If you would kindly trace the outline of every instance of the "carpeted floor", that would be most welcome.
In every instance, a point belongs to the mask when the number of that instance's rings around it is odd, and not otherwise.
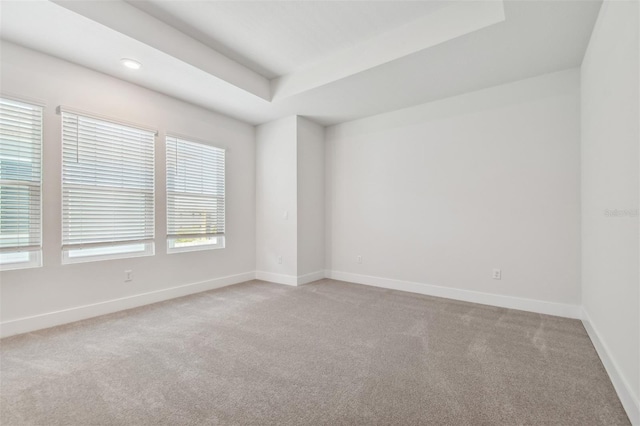
[[[257,425],[597,425],[630,424],[587,334],[579,321],[381,289],[323,279],[304,287],[291,287],[254,281],[25,335],[1,340],[0,391],[0,423],[4,426],[27,424],[50,425],[191,425],[202,424]]]

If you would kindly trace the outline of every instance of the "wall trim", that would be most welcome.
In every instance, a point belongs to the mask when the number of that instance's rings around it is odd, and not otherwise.
[[[613,357],[611,357],[609,348],[601,338],[588,313],[584,307],[582,309],[582,322],[605,368],[631,423],[634,425],[640,425],[640,404],[638,396],[635,396],[629,384],[621,373]]]
[[[72,308],[7,321],[0,323],[0,337],[6,337],[47,328],[129,309],[180,297],[227,286],[255,279],[255,272],[251,271],[239,274],[222,277],[204,281],[182,285],[150,292]]]
[[[306,284],[325,278],[325,272],[324,270],[321,270],[303,275],[298,276],[297,279],[297,285],[302,285]]]
[[[275,283],[293,286],[298,286],[298,277],[293,275],[280,274],[263,271],[255,271],[255,277],[256,279],[265,281]]]
[[[568,304],[515,297],[440,286],[429,284],[378,277],[331,270],[326,272],[325,276],[332,279],[409,292],[457,300],[519,310],[576,319],[582,319],[580,306]]]
[[[298,286],[306,284],[325,278],[325,270],[322,270],[298,276],[274,273],[263,271],[256,271],[256,279],[279,284],[294,286]]]

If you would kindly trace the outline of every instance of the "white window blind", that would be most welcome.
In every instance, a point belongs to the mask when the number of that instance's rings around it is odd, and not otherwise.
[[[153,254],[154,222],[154,148],[155,132],[86,116],[62,110],[63,156],[62,186],[63,210],[63,263]]]
[[[210,248],[224,248],[225,230],[225,150],[202,143],[185,140],[177,137],[166,136],[167,158],[167,204],[168,252]]]
[[[6,99],[0,97],[0,269],[11,269],[36,266],[41,266],[41,164],[42,130],[42,107]]]

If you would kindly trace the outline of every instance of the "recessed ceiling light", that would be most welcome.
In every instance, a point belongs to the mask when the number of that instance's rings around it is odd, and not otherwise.
[[[141,68],[142,64],[139,62],[135,60],[126,58],[124,58],[120,60],[120,61],[122,65],[128,68],[136,70]]]

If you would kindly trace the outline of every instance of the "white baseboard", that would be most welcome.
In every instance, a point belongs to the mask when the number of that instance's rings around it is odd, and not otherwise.
[[[544,301],[465,290],[428,284],[384,278],[337,271],[325,271],[325,276],[332,279],[403,291],[476,303],[507,308],[576,319],[581,319],[581,306],[575,305]]]
[[[250,272],[203,281],[131,296],[83,306],[7,321],[0,323],[0,337],[6,337],[73,322],[111,313],[171,299],[235,284],[255,279],[255,272]]]
[[[325,278],[325,271],[323,270],[319,270],[321,271],[317,271],[303,275],[297,277],[297,285],[302,285],[306,284]]]
[[[323,270],[299,276],[280,274],[262,271],[256,271],[256,279],[265,281],[275,283],[293,286],[297,286],[302,285],[321,279],[325,277],[325,271]]]
[[[293,286],[296,286],[298,282],[298,277],[293,275],[280,274],[262,271],[256,271],[255,274],[256,279],[265,281],[275,283]]]
[[[632,424],[633,425],[640,426],[640,407],[639,396],[635,395],[628,383],[620,372],[616,362],[610,355],[610,351],[598,332],[586,310],[582,309],[582,321],[585,328],[605,368],[623,406]]]

